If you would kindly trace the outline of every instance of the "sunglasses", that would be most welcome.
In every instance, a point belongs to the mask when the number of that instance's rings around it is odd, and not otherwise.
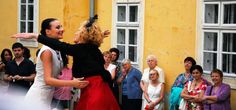
[[[156,74],[154,73],[150,73],[149,76],[154,76]]]

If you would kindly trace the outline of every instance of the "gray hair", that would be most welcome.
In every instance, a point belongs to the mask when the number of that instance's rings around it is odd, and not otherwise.
[[[149,55],[147,56],[146,61],[151,60],[153,60],[157,62],[157,57],[156,56],[151,54],[152,55]]]
[[[131,63],[130,59],[123,59],[121,63],[124,64],[131,64]]]

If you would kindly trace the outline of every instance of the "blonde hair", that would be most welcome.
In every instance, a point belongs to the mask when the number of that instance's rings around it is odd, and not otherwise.
[[[103,54],[103,56],[108,55],[109,55],[109,57],[113,56],[110,54],[112,53],[108,51],[104,51]]]
[[[90,27],[86,28],[86,25],[88,21],[85,21],[76,33],[75,42],[80,42],[82,41],[84,43],[89,43],[94,44],[98,46],[100,46],[103,41],[104,36],[105,37],[102,32],[99,26],[95,23],[93,23]]]
[[[155,72],[158,77],[159,75],[159,74],[158,70],[154,69],[151,69],[150,72],[153,71]]]

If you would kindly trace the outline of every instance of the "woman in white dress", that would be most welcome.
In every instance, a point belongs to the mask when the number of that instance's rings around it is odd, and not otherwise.
[[[83,88],[88,85],[88,81],[82,81],[82,79],[66,80],[60,80],[56,78],[60,73],[63,66],[61,55],[59,51],[56,51],[47,46],[43,45],[39,53],[37,58],[36,71],[36,76],[33,84],[27,93],[25,98],[25,102],[26,106],[33,106],[36,108],[43,110],[49,110],[53,95],[54,89],[54,87],[70,86],[78,88]],[[43,21],[41,27],[41,34],[55,39],[61,39],[64,31],[61,24],[60,23],[57,19],[53,18],[48,18]]]
[[[155,69],[151,69],[153,70],[150,70],[149,76],[150,82],[144,85],[145,91],[144,89],[144,94],[145,100],[143,104],[144,104],[142,110],[163,110],[163,106],[164,106],[163,102],[164,94],[164,84],[158,81],[159,75],[158,71]]]

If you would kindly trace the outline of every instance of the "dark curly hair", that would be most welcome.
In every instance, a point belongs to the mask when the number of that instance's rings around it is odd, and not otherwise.
[[[190,72],[192,75],[192,72],[196,69],[202,74],[203,74],[203,70],[201,66],[199,65],[194,65],[190,68]]]
[[[110,50],[110,52],[114,52],[118,55],[117,56],[115,60],[116,62],[118,60],[120,53],[120,51],[116,48],[110,48],[109,52]]]
[[[189,61],[192,63],[192,67],[194,65],[196,65],[196,60],[195,62],[194,58],[190,57],[186,57],[184,60],[184,62]]]
[[[13,55],[10,49],[6,48],[2,50],[1,55],[1,59],[4,64],[8,63],[7,62],[4,56],[4,54],[6,51],[10,54],[11,58],[11,61],[13,56]]]

